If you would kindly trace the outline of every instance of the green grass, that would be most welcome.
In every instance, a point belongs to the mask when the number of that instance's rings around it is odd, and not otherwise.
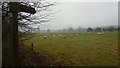
[[[36,34],[30,39],[25,41],[24,44],[30,47],[32,42],[34,43],[34,50],[39,53],[43,55],[43,56],[52,57],[50,58],[54,60],[53,61],[57,63],[61,63],[66,66],[117,66],[118,64],[118,36],[118,32],[107,32],[103,35],[100,36],[96,34],[98,33],[93,32],[95,33],[78,33],[78,36],[74,36],[73,38],[67,37],[68,38],[57,37],[53,38],[53,35],[60,35],[58,34],[64,35],[64,34],[68,36],[68,34],[64,33],[52,33],[40,34]],[[45,38],[42,37],[45,35],[49,35],[50,37],[45,39]]]

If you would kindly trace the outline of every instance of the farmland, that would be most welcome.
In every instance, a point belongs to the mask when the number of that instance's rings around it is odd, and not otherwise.
[[[61,66],[117,66],[118,64],[118,32],[105,32],[104,35],[97,35],[97,33],[95,32],[87,33],[88,32],[84,33],[76,33],[79,35],[71,37],[70,36],[69,38],[70,34],[64,33],[46,33],[36,34],[31,38],[28,40],[24,41],[24,45],[31,47],[31,43],[35,44],[34,45],[33,47],[34,51],[38,53],[42,56],[49,57],[52,61],[56,63],[61,64]],[[66,35],[66,38],[60,37],[57,35]],[[44,38],[44,36],[48,36],[50,37]],[[56,35],[56,37],[53,37],[53,35]]]

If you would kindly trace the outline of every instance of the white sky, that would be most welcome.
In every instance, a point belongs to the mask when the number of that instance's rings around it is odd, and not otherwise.
[[[116,2],[120,1],[120,0],[55,0],[53,1],[62,2]]]
[[[50,22],[44,24],[48,26],[48,27],[44,29],[62,29],[71,27],[75,28],[80,27],[96,27],[103,26],[118,25],[118,3],[116,2],[60,2],[60,4],[56,6],[57,7],[53,9],[58,10],[60,10],[60,12],[55,14],[55,15],[52,16],[56,19],[53,19],[53,22]]]
[[[57,2],[117,2],[120,1],[120,0],[49,0],[49,1],[57,1]],[[24,1],[24,0],[9,0],[10,2],[16,2],[16,1]],[[1,0],[1,1],[8,1],[8,0]],[[33,0],[30,1],[33,1]],[[35,1],[35,0],[34,0]]]

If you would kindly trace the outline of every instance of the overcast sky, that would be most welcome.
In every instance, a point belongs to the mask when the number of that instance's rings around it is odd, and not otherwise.
[[[48,27],[44,29],[62,29],[71,27],[75,28],[80,27],[94,27],[105,26],[114,25],[118,25],[118,3],[116,2],[59,2],[59,6],[58,4],[53,10],[57,11],[58,10],[60,11],[52,16],[54,18],[53,21],[46,23],[45,25],[49,26]]]

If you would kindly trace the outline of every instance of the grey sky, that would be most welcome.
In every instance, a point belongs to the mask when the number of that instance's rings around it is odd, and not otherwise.
[[[50,22],[44,24],[48,26],[48,27],[44,29],[60,29],[67,28],[71,27],[76,28],[80,26],[81,27],[92,27],[105,26],[114,25],[118,25],[118,3],[116,2],[60,2],[60,4],[56,6],[53,10],[60,10],[60,12],[55,14],[56,15],[51,16],[54,17],[55,20],[54,20]]]

